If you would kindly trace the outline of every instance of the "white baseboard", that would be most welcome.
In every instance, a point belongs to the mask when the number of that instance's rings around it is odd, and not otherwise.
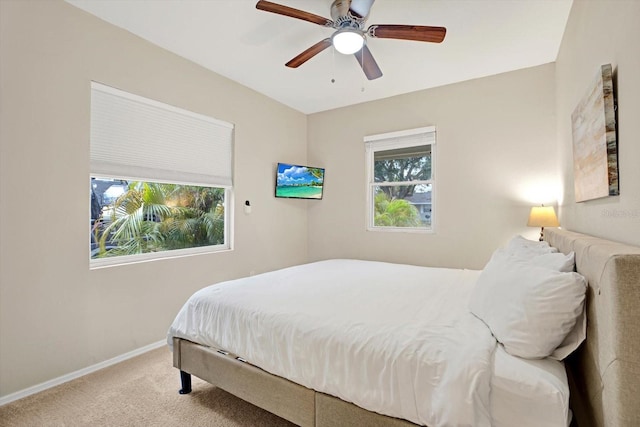
[[[36,385],[0,398],[0,406],[4,405],[23,398],[78,378],[115,364],[137,356],[147,352],[161,347],[168,344],[166,340],[162,340],[143,347],[96,364]]]

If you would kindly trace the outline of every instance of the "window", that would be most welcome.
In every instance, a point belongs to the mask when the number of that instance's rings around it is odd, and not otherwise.
[[[90,178],[91,216],[90,259],[93,267],[174,256],[231,249],[230,212],[232,193],[232,151],[233,125],[224,122],[92,82],[91,93]]]
[[[433,213],[435,137],[435,126],[404,131],[365,137],[367,160],[368,188],[367,194],[368,230],[429,232],[433,230],[434,220]]]

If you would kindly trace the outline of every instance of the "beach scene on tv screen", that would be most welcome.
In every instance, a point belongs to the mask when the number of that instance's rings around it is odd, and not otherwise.
[[[278,164],[276,191],[276,197],[322,199],[322,189],[324,174],[324,169],[320,168],[314,168],[303,166],[284,164]]]

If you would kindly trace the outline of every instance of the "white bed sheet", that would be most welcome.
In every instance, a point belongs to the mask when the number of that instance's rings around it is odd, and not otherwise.
[[[571,413],[569,407],[569,390],[564,363],[553,359],[529,360],[509,355],[500,344],[495,352],[493,373],[491,381],[491,405],[492,425],[499,427],[514,427],[568,426],[571,421]]]
[[[233,352],[265,370],[310,388],[330,394],[370,410],[434,427],[464,425],[484,426],[531,425],[566,426],[566,414],[564,423],[538,422],[536,416],[559,413],[557,402],[547,399],[542,405],[546,411],[530,411],[533,396],[518,398],[518,390],[535,390],[537,382],[546,375],[536,371],[546,364],[513,363],[512,356],[497,348],[495,341],[484,324],[467,312],[468,300],[480,271],[444,269],[352,260],[331,260],[289,268],[244,279],[213,285],[194,294],[184,306],[169,329],[168,340],[170,346],[174,336]],[[513,412],[526,407],[526,413]],[[511,380],[522,376],[521,382]]]

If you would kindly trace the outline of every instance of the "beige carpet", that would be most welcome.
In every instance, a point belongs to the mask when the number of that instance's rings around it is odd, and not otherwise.
[[[0,407],[0,426],[178,426],[212,426],[229,427],[254,426],[293,427],[291,423],[243,401],[193,376],[193,392],[187,395],[180,395],[178,391],[180,387],[179,371],[172,367],[172,354],[164,347],[126,361],[56,387]]]

